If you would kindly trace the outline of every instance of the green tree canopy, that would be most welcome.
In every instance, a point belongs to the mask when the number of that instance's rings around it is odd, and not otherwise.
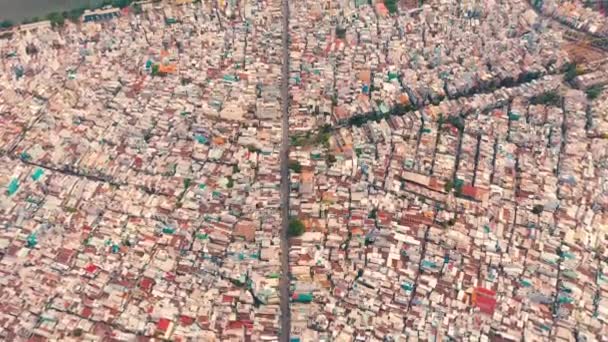
[[[131,0],[113,0],[112,2],[112,6],[115,7],[124,8],[130,5],[133,1]]]
[[[8,20],[3,20],[5,21],[0,21],[0,28],[3,29],[9,28],[13,26],[15,24],[12,21]]]
[[[398,4],[398,0],[384,0],[384,3],[388,10],[391,14],[397,13],[398,9],[397,2]]]
[[[591,100],[593,100],[599,97],[603,90],[603,86],[599,85],[595,85],[597,86],[593,86],[586,90],[587,98]]]
[[[301,173],[302,169],[302,168],[301,164],[297,161],[290,161],[289,164],[289,169],[293,171],[295,173]]]
[[[559,107],[561,106],[562,98],[559,93],[555,90],[550,90],[541,94],[530,99],[530,103],[534,105],[538,105],[541,104],[549,106],[554,106]]]
[[[45,18],[50,21],[52,26],[56,27],[57,26],[63,26],[65,22],[65,18],[64,17],[61,13],[55,12],[51,13]]]
[[[159,75],[159,68],[160,68],[158,64],[154,64],[151,69],[151,74],[152,76],[156,76]]]
[[[291,218],[289,224],[288,230],[288,234],[290,237],[301,236],[305,231],[305,227],[303,223],[298,219],[296,218]]]

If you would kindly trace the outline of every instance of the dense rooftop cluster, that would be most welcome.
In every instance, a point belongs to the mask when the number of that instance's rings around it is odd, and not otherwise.
[[[583,64],[572,57],[573,33],[606,39],[605,18],[575,1],[290,1],[288,30],[284,32],[285,2],[232,0],[202,1],[175,0],[164,2],[141,2],[124,9],[105,8],[84,14],[81,23],[54,27],[46,21],[0,31],[0,300],[0,340],[72,340],[271,341],[290,334],[291,341],[527,340],[594,341],[608,335],[608,92],[607,54],[590,43],[577,51],[590,51]],[[289,141],[282,141],[282,115],[289,115]],[[282,247],[289,235],[289,264],[281,263]],[[289,69],[283,74],[283,49],[289,49]],[[280,161],[288,144],[288,172]],[[289,216],[281,216],[282,204],[288,203]],[[283,97],[289,100],[288,112],[282,113]],[[289,322],[290,331],[281,331],[281,323]]]
[[[556,48],[560,40],[560,33],[545,29],[531,30],[538,16],[529,6],[519,1],[490,6],[470,5],[448,2],[432,10],[413,9],[408,15],[390,16],[383,3],[377,2],[375,7],[348,1],[349,6],[325,9],[323,2],[294,2],[294,12],[298,14],[291,21],[291,89],[294,100],[289,119],[304,131],[316,122],[346,123],[356,115],[391,114],[398,110],[413,109],[448,99],[465,98],[475,93],[491,91],[501,87],[509,87],[560,71],[567,58],[565,52]],[[313,108],[316,115],[311,118],[306,108]]]
[[[280,50],[280,1],[266,3],[248,2],[238,7],[215,8],[209,5],[170,6],[144,5],[144,13],[137,16],[126,12],[110,21],[70,24],[55,31],[40,23],[0,41],[0,134],[1,138],[0,199],[0,340],[96,338],[130,341],[138,335],[176,340],[215,340],[274,339],[278,334],[280,314],[278,305],[279,247],[279,120],[258,120],[279,118]],[[233,16],[229,12],[240,11],[243,16]]]
[[[606,186],[606,93],[601,90],[607,82],[605,64],[593,70],[578,70],[562,48],[564,31],[557,23],[541,18],[527,2],[438,2],[390,16],[383,3],[359,1],[326,3],[292,2],[291,36],[292,44],[290,131],[295,136],[289,158],[303,167],[291,175],[291,213],[305,224],[307,232],[291,241],[290,261],[293,280],[292,335],[307,341],[397,340],[447,338],[458,340],[486,338],[493,340],[596,340],[607,334],[605,303],[608,298],[608,283],[605,279],[608,194]],[[602,95],[589,99],[585,91],[596,85]]]
[[[580,0],[532,0],[531,3],[544,13],[548,14],[567,25],[577,29],[586,31],[594,35],[607,37],[608,33],[608,17],[606,17],[608,9],[608,4],[598,1],[597,3]],[[594,5],[599,6],[599,11],[592,7]]]

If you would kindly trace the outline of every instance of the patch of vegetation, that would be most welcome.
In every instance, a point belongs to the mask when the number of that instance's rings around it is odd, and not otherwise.
[[[151,68],[151,76],[162,76],[162,73],[160,73],[160,66],[157,64],[153,64]]]
[[[449,180],[444,184],[444,189],[447,193],[451,192],[454,187],[454,185],[453,181]]]
[[[152,133],[151,130],[147,130],[149,131],[146,131],[143,137],[143,138],[146,143],[150,143],[149,142],[152,137]]]
[[[330,138],[331,138],[332,129],[331,125],[327,124],[323,126],[322,126],[315,140],[316,140],[317,143],[321,143],[325,146],[328,147]]]
[[[132,0],[112,0],[110,4],[114,7],[124,8],[129,6],[134,1]]]
[[[301,236],[305,231],[305,227],[303,223],[298,219],[296,218],[291,218],[289,224],[288,230],[288,234],[290,237],[294,237]]]
[[[338,102],[338,100],[337,95],[334,94],[331,99],[332,106],[337,106]]]
[[[302,169],[302,168],[301,164],[297,161],[289,161],[289,169],[295,173],[301,173]]]
[[[397,2],[398,4],[398,0],[384,0],[384,3],[387,8],[389,12],[389,13],[393,14],[397,13],[398,9]]]
[[[87,7],[81,7],[79,8],[70,10],[69,12],[64,12],[61,14],[65,17],[64,18],[69,20],[75,23],[79,22],[81,17],[85,10],[87,10]]]
[[[372,219],[376,219],[377,217],[377,208],[373,208],[368,215],[368,218]]]
[[[537,79],[540,78],[541,74],[540,72],[536,71],[532,72],[531,70],[520,75],[519,80],[522,83],[527,83]]]
[[[458,129],[459,131],[463,131],[465,127],[465,122],[463,117],[455,115],[449,115],[447,119],[447,122]]]
[[[440,113],[437,119],[437,123],[439,127],[440,129],[441,127],[445,122],[445,119],[443,113]]]
[[[408,112],[410,112],[417,109],[417,107],[411,104],[405,105],[398,103],[393,105],[389,112],[385,114],[379,112],[375,112],[364,114],[357,115],[352,117],[348,119],[348,124],[360,127],[369,121],[374,121],[379,122],[384,119],[388,119],[392,115],[397,116],[401,116]]]
[[[177,166],[174,162],[174,164],[171,164],[168,170],[166,170],[163,174],[163,176],[167,177],[171,177],[175,176],[177,170]]]
[[[596,85],[587,89],[586,92],[587,97],[589,100],[593,100],[599,97],[599,96],[602,92],[604,89],[604,87],[600,85]]]
[[[3,20],[5,21],[0,21],[0,29],[6,29],[10,28],[15,25],[14,24],[12,21],[8,20]]]
[[[548,106],[553,106],[560,107],[562,103],[562,98],[556,90],[551,90],[545,92],[530,99],[530,103],[534,105],[540,105],[540,104]]]
[[[463,184],[461,181],[455,182],[451,180],[449,180],[445,183],[444,188],[444,190],[449,193],[450,191],[454,190],[456,196],[460,196],[462,193]]]
[[[234,186],[234,181],[231,176],[229,177],[228,178],[227,188],[233,188]]]
[[[383,119],[387,119],[390,117],[390,113],[384,114],[378,112],[374,112],[374,113],[365,114],[361,115],[356,115],[350,118],[349,117],[348,124],[351,125],[359,127],[360,127],[367,123],[369,121],[374,121],[378,122],[382,120]]]
[[[583,70],[577,66],[578,65],[574,62],[572,63],[568,63],[565,68],[564,79],[566,82],[570,82],[577,76],[583,74]]]
[[[322,144],[325,148],[329,147],[329,142],[332,134],[331,133],[332,129],[330,125],[325,125],[314,135],[310,132],[305,133],[307,134],[301,135],[297,135],[291,136],[291,140],[290,144],[293,146],[310,146]]]
[[[64,17],[61,13],[55,12],[51,13],[46,16],[46,19],[50,21],[52,26],[54,27],[58,27],[63,26],[65,22],[65,18]]]
[[[326,161],[330,167],[337,161],[336,157],[332,154],[327,154]]]
[[[247,148],[250,153],[260,153],[260,149],[255,147],[256,146],[250,145],[248,145]]]
[[[133,10],[134,14],[140,14],[144,11],[143,10],[140,4],[138,3],[137,3],[133,5]]]
[[[341,39],[345,39],[346,32],[346,28],[336,27],[335,31],[336,33],[337,38]]]

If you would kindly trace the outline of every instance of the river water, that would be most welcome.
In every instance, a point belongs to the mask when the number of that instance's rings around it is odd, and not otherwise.
[[[101,3],[103,0],[0,0],[0,20],[10,20],[16,23],[18,23],[25,19],[36,17],[43,17],[52,12],[60,12],[85,6],[89,6]]]

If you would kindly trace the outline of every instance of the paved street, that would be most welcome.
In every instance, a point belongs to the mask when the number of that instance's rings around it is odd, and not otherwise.
[[[281,308],[281,341],[286,342],[290,340],[290,329],[291,325],[290,316],[289,275],[289,244],[288,237],[289,213],[289,170],[288,166],[289,136],[289,72],[289,4],[287,0],[283,0],[282,4],[283,20],[282,42],[283,56],[281,87],[282,109],[282,134],[281,157],[281,209],[282,221],[281,262],[282,270],[280,284]]]

